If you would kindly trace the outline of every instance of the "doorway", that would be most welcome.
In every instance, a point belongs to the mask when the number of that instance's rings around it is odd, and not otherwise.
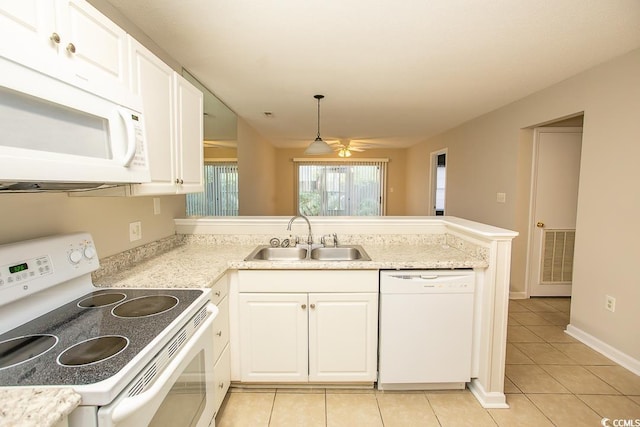
[[[543,127],[534,129],[532,183],[529,222],[529,248],[527,260],[527,288],[529,296],[571,296],[573,265],[573,254],[576,230],[577,201],[582,137],[582,127]]]
[[[447,149],[443,149],[432,153],[430,162],[431,166],[430,187],[430,215],[435,216],[445,216],[446,186],[446,175],[447,153]]]

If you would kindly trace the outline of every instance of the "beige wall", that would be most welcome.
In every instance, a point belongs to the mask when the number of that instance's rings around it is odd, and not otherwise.
[[[407,209],[409,214],[425,214],[428,172],[423,166],[430,152],[445,147],[449,148],[448,162],[447,213],[502,227],[526,232],[531,160],[531,137],[526,128],[584,112],[584,120],[579,192],[571,322],[575,326],[636,359],[640,359],[640,343],[637,339],[637,326],[640,322],[640,281],[632,269],[640,257],[640,221],[639,160],[640,153],[640,50],[636,50],[518,101],[475,119],[410,149],[407,158],[407,174],[411,187],[408,192]],[[514,241],[512,286],[523,290],[526,237],[525,232]],[[615,314],[604,310],[605,295],[612,295],[618,302]],[[507,192],[507,204],[496,203],[496,192]]]
[[[239,181],[238,185],[239,197],[239,215],[276,215],[276,199],[275,148],[242,119],[238,117],[238,145],[237,152]]]
[[[204,147],[204,157],[206,162],[208,158],[209,159],[230,159],[234,158],[237,159],[238,154],[236,148],[224,148]]]
[[[405,177],[406,149],[369,149],[363,152],[355,153],[349,159],[384,158],[389,159],[387,172],[388,176],[387,183],[387,215],[405,215],[406,185]],[[275,215],[294,215],[296,211],[294,196],[294,169],[292,159],[307,157],[311,159],[319,156],[305,156],[303,148],[298,149],[276,149],[276,178],[277,186]],[[320,156],[330,158],[337,157],[337,153],[333,155]]]
[[[126,198],[122,197],[70,197],[63,193],[35,193],[33,194],[0,194],[0,209],[2,216],[0,223],[0,244],[13,242],[67,232],[86,231],[93,235],[99,257],[103,258],[110,255],[175,234],[174,218],[183,217],[185,210],[185,196],[160,196],[161,215],[153,215],[153,197]],[[129,242],[129,222],[142,221],[142,240]]]

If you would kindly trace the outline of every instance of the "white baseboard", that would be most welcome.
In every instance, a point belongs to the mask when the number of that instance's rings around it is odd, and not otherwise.
[[[471,392],[476,398],[483,408],[490,409],[508,409],[509,407],[506,401],[506,395],[502,392],[487,392],[479,381],[480,380],[473,378],[469,384],[468,382],[468,387]]]
[[[640,375],[640,361],[620,351],[606,343],[593,336],[574,326],[569,324],[565,332],[596,351],[597,351],[637,375]]]
[[[527,292],[521,291],[523,292],[510,292],[509,295],[509,299],[527,299],[528,297],[526,293]]]

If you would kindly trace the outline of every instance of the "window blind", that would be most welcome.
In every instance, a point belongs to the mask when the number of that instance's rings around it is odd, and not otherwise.
[[[238,216],[238,169],[237,162],[216,162],[214,163],[205,163],[204,168],[204,192],[187,194],[186,201],[187,207],[186,212],[188,216]]]
[[[299,212],[305,215],[318,216],[379,216],[384,215],[386,211],[385,198],[387,159],[370,159],[358,161],[294,159],[295,181],[295,194],[296,206]]]

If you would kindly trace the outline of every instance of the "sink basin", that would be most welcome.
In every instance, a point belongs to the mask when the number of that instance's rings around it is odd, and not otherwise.
[[[262,245],[257,247],[243,260],[248,261],[296,261],[300,260],[315,261],[370,261],[371,259],[361,246],[357,245],[352,245],[333,247],[317,247],[312,250],[307,259],[307,248],[303,247],[291,247],[287,248],[277,247],[273,247],[266,245]]]
[[[371,259],[361,246],[357,245],[348,245],[350,246],[326,247],[321,247],[313,249],[310,254],[310,259],[321,261],[370,261]]]
[[[307,249],[300,247],[291,247],[287,248],[277,247],[271,247],[267,245],[262,246],[258,246],[250,255],[245,258],[245,261],[265,260],[266,261],[293,261],[306,259]]]

